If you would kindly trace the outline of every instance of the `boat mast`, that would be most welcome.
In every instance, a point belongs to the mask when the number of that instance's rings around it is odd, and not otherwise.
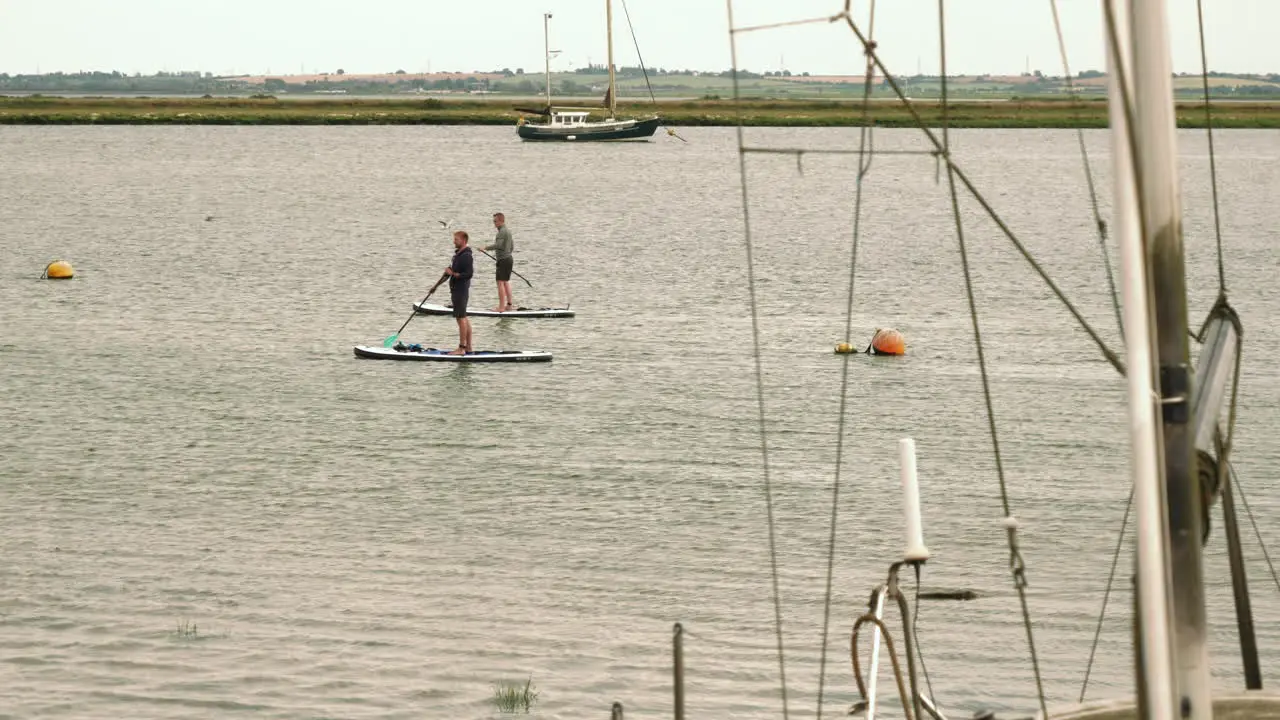
[[[1121,72],[1127,88],[1133,88],[1133,57],[1130,33],[1130,0],[1107,0],[1113,9],[1115,46],[1108,40],[1109,108],[1112,152],[1114,224],[1120,253],[1122,302],[1126,343],[1127,401],[1130,438],[1130,471],[1134,488],[1137,539],[1135,600],[1137,604],[1135,620],[1137,627],[1135,648],[1138,659],[1138,704],[1146,718],[1174,718],[1176,709],[1168,587],[1169,569],[1167,535],[1164,522],[1163,479],[1158,458],[1158,426],[1155,415],[1151,317],[1148,309],[1147,276],[1128,126],[1121,89]]]
[[[1191,413],[1192,375],[1190,369],[1184,260],[1177,166],[1177,145],[1165,0],[1114,0],[1112,5],[1132,108],[1133,132],[1125,125],[1115,78],[1112,82],[1112,126],[1116,142],[1116,196],[1127,287],[1125,305],[1135,488],[1141,514],[1150,512],[1151,476],[1144,468],[1150,457],[1163,471],[1161,524],[1140,515],[1138,568],[1140,704],[1147,718],[1174,717],[1164,677],[1171,664],[1176,715],[1187,720],[1210,720],[1212,713],[1203,585],[1201,507]],[[1161,444],[1151,448],[1143,434],[1158,407]],[[1139,376],[1145,375],[1148,384],[1157,367],[1159,402],[1153,409],[1151,387],[1141,388]],[[1155,589],[1156,575],[1163,575],[1162,588]],[[1149,546],[1156,541],[1162,546],[1158,552]]]
[[[546,88],[546,98],[548,113],[550,113],[551,101],[551,80],[549,66],[550,57],[549,42],[549,20],[553,15],[550,13],[544,13],[544,54],[545,66]]]
[[[1201,498],[1199,490],[1191,402],[1193,374],[1190,369],[1184,253],[1178,178],[1178,162],[1166,0],[1133,0],[1130,26],[1135,53],[1133,66],[1136,138],[1144,198],[1146,250],[1155,323],[1155,345],[1159,367],[1163,425],[1165,484],[1172,582],[1176,679],[1183,705],[1181,717],[1191,720],[1209,720],[1212,716],[1202,560]]]
[[[609,119],[614,119],[616,112],[616,86],[613,53],[612,26],[612,4],[611,0],[606,0],[607,35],[608,47],[608,59],[609,91],[608,95],[609,99]]]

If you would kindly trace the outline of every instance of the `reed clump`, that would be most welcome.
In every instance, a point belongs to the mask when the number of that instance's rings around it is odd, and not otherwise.
[[[185,620],[178,620],[174,633],[177,638],[185,640],[194,640],[199,639],[200,635],[197,623],[193,621]]]
[[[522,686],[520,683],[510,683],[500,682],[494,686],[494,702],[499,712],[511,714],[524,713],[530,713],[540,693],[533,687],[531,675]]]

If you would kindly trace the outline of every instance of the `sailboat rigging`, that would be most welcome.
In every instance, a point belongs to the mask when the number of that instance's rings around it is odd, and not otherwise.
[[[546,107],[539,112],[526,108],[516,108],[521,111],[546,118],[545,122],[531,122],[522,117],[517,124],[518,136],[524,140],[577,142],[596,141],[643,141],[654,135],[662,119],[655,115],[644,118],[618,118],[616,104],[616,76],[613,55],[612,27],[613,23],[612,0],[606,0],[606,19],[608,86],[603,104],[608,110],[608,117],[603,120],[590,121],[591,110],[580,108],[558,108],[553,106],[552,101],[549,60],[551,56],[548,25],[551,14],[544,14],[544,37],[546,60]]]
[[[1188,339],[1187,302],[1166,0],[1104,0],[1117,240],[1121,250],[1125,362],[1121,362],[1039,266],[952,159],[946,137],[946,70],[943,64],[941,139],[920,117],[876,52],[876,44],[852,17],[849,0],[837,15],[763,26],[735,27],[732,0],[728,0],[730,40],[737,100],[737,33],[810,23],[846,22],[868,57],[867,87],[878,70],[933,146],[930,152],[946,166],[961,249],[965,258],[956,188],[962,185],[1054,291],[1126,380],[1131,472],[1137,509],[1135,656],[1136,699],[1073,709],[1057,717],[1100,719],[1145,718],[1280,717],[1280,696],[1262,694],[1246,595],[1229,495],[1233,474],[1228,461],[1239,377],[1241,322],[1227,301],[1219,241],[1220,296],[1198,337],[1203,346],[1193,370]],[[863,700],[851,711],[873,716],[880,640],[888,643],[907,720],[923,720],[922,711],[940,720],[944,716],[917,685],[913,621],[898,585],[898,571],[907,564],[919,571],[924,561],[917,512],[903,560],[896,562],[854,628],[854,673]],[[1243,693],[1211,695],[1201,556],[1208,505],[1219,495],[1223,497],[1248,691]],[[1037,684],[1040,680],[1025,595],[1025,567],[1017,543],[1017,526],[1000,476],[1012,575],[1023,606]],[[752,148],[746,144],[739,125],[738,145],[749,281],[753,265],[746,159],[751,152],[822,153],[813,149]],[[904,682],[882,614],[888,599],[901,607],[908,676]],[[750,282],[766,498],[771,494],[754,285]],[[859,626],[874,625],[870,694],[860,675],[856,641]],[[788,714],[775,567],[774,593],[783,715]],[[869,131],[864,105],[863,149],[859,150],[858,194],[860,199]],[[980,367],[983,355],[966,259],[964,263]],[[981,367],[993,442],[996,436],[986,369]],[[1231,387],[1231,410],[1225,433],[1220,424],[1226,388]],[[915,466],[904,450],[904,490]],[[908,527],[912,528],[912,492],[907,491]],[[773,554],[773,519],[769,511],[770,550]],[[1050,716],[1039,688],[1042,718]],[[854,248],[856,266],[857,216],[855,211]],[[834,492],[839,493],[839,461]],[[819,717],[823,704],[819,677]]]

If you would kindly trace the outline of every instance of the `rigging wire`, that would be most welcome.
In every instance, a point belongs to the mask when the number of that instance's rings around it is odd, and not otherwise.
[[[1202,81],[1210,170],[1217,254],[1219,286],[1219,296],[1226,296],[1225,273],[1219,212],[1219,206],[1215,156],[1212,126],[1212,119],[1208,79],[1207,56],[1202,5],[1202,0],[1197,0],[1197,9],[1198,31],[1202,65]]]
[[[1119,31],[1114,0],[1103,0],[1105,44],[1107,54],[1115,66],[1108,68],[1108,75],[1114,75],[1114,87],[1117,94],[1124,124],[1125,147],[1120,152],[1127,151],[1129,163],[1137,228],[1137,243],[1144,259],[1148,254],[1148,239],[1153,237],[1148,216],[1148,204],[1146,198],[1141,148],[1138,141],[1133,92],[1130,85],[1129,69],[1126,65],[1126,57],[1119,39]],[[1133,621],[1135,649],[1139,650],[1144,643],[1141,639],[1152,630],[1143,626],[1142,612],[1136,612]],[[1144,281],[1144,294],[1148,309],[1143,323],[1155,327],[1153,315],[1155,306],[1151,284]],[[1158,377],[1155,367],[1159,360],[1153,355],[1150,359],[1152,378]],[[1139,677],[1138,697],[1145,697],[1146,693],[1142,678]],[[1160,390],[1154,386],[1148,389],[1154,403]],[[1156,442],[1161,443],[1161,434],[1157,432]],[[1156,412],[1153,406],[1147,408],[1146,412]]]
[[[846,14],[843,18],[875,62],[876,66],[910,115],[914,123],[924,134],[942,157],[948,168],[979,204],[987,215],[1010,241],[1097,346],[1111,365],[1123,375],[1125,371],[1124,364],[1113,350],[1102,339],[1097,332],[1036,260],[963,171],[949,156],[944,156],[942,144],[923,119],[877,53],[857,24],[851,17]]]
[[[764,386],[757,301],[754,279],[754,261],[751,235],[746,170],[746,155],[741,152],[744,142],[736,40],[733,34],[733,0],[726,0],[729,26],[734,102],[738,117],[736,134],[739,150],[739,168],[744,222],[745,252],[748,275],[748,289],[751,309],[753,350],[761,450],[771,572],[771,581],[775,620],[775,630],[780,679],[780,693],[784,720],[789,717],[782,622],[774,519],[765,407]]]
[[[1006,236],[1101,351],[1105,358],[1122,376],[1125,372],[1125,366],[1117,354],[1109,348],[1096,331],[1032,255],[962,170],[953,164],[950,158],[944,158],[947,164],[984,211]],[[730,26],[729,31],[731,36],[741,33],[799,25],[845,21],[862,44],[875,69],[879,70],[918,128],[924,133],[935,149],[928,153],[937,156],[942,152],[942,145],[906,95],[875,50],[875,43],[866,38],[848,10],[850,2],[846,1],[846,9],[842,12],[832,16],[738,28]],[[751,149],[747,152],[816,153],[837,151],[770,149]],[[885,155],[890,151],[878,151]]]
[[[638,59],[646,85],[656,112],[657,104],[653,89],[642,56],[625,0],[622,0],[622,5],[637,54]],[[688,142],[684,138],[676,134],[675,130],[669,126],[664,122],[668,135],[675,137],[683,142]]]
[[[1109,599],[1112,592],[1118,563],[1131,510],[1134,497],[1134,490],[1131,486],[1115,548],[1096,628],[1086,668],[1078,702],[1084,702],[1104,622]]]
[[[1124,341],[1124,329],[1119,301],[1106,242],[1107,226],[1101,215],[1082,129],[1077,126],[1076,133],[1100,247],[1113,308],[1120,337]],[[1078,701],[1084,703],[1103,628],[1110,596],[1114,588],[1115,577],[1134,498],[1134,491],[1131,486],[1128,496],[1106,584]],[[1056,0],[1049,0],[1064,76],[1072,102],[1072,109],[1079,117],[1080,103],[1070,69],[1061,22]]]
[[[1220,312],[1233,316],[1238,337],[1243,338],[1243,329],[1236,314],[1227,301],[1227,292],[1225,280],[1225,264],[1222,240],[1216,162],[1210,94],[1208,79],[1208,65],[1202,0],[1196,0],[1197,27],[1202,69],[1202,94],[1204,103],[1205,125],[1209,158],[1219,292],[1214,308],[1210,312],[1210,317]],[[1280,580],[1238,477],[1233,478],[1229,485],[1223,480],[1231,475],[1230,455],[1233,445],[1243,353],[1241,349],[1236,355],[1226,437],[1219,452],[1218,465],[1220,475],[1218,486],[1229,492],[1233,489],[1238,489],[1247,515],[1253,528],[1273,581],[1280,591]]]
[[[636,49],[638,60],[652,101],[656,107],[656,99],[645,67],[632,23],[629,14],[629,10],[627,9],[626,0],[622,0],[622,5],[632,39]]]
[[[938,701],[934,692],[922,649],[920,645],[918,627],[918,620],[920,600],[921,570],[920,564],[915,564],[916,585],[915,590],[915,602],[913,608],[912,628],[913,642],[917,656],[921,664],[922,671],[925,679],[930,701],[938,708]]]
[[[1076,134],[1096,228],[1113,310],[1116,316],[1117,326],[1122,342],[1124,338],[1124,329],[1119,301],[1106,242],[1107,226],[1101,215],[1082,128],[1076,127]],[[1112,560],[1078,701],[1084,703],[1104,624],[1110,597],[1113,590],[1117,567],[1132,507],[1134,492],[1131,486]],[[1065,80],[1071,100],[1073,113],[1079,118],[1080,103],[1071,72],[1060,17],[1056,0],[1049,0],[1050,7]]]
[[[1016,524],[1012,522],[1012,515],[1000,449],[988,374],[963,227],[955,181],[955,166],[950,156],[947,97],[945,0],[938,0],[938,10],[941,68],[942,156],[946,161],[949,192],[964,276],[966,293],[982,381],[984,399],[1004,516],[1010,522],[1006,523],[1010,557],[1010,563],[1014,584],[1018,592],[1042,717],[1049,718],[1042,677],[1039,665],[1029,607],[1025,592],[1025,562],[1021,556],[1016,537]]]
[[[1104,0],[1103,4],[1107,46],[1116,63],[1114,70],[1121,107],[1125,122],[1125,131],[1130,159],[1140,243],[1145,258],[1147,250],[1147,240],[1150,236],[1143,173],[1139,171],[1142,166],[1132,92],[1129,85],[1128,68],[1125,67],[1124,58],[1121,53],[1113,0]],[[1149,308],[1153,308],[1154,304],[1150,296],[1151,292],[1149,286],[1147,290]]]
[[[1251,510],[1242,485],[1237,477],[1232,487],[1240,491],[1242,503],[1250,520],[1264,557],[1270,571],[1273,581],[1276,585],[1278,590],[1280,590],[1280,575],[1278,575],[1274,564],[1267,549],[1254,515]]]
[[[846,355],[842,366],[834,474],[828,548],[817,705],[817,719],[821,720],[825,693],[825,677],[833,584],[837,520],[847,412],[850,356]],[[851,338],[858,244],[862,211],[863,182],[872,162],[874,149],[868,124],[873,68],[868,58],[864,81],[864,92],[862,105],[858,168],[855,183],[855,196],[848,291],[847,295],[845,337]],[[874,35],[875,0],[870,1],[869,37]]]
[[[1202,6],[1202,0],[1197,0],[1198,28],[1202,65],[1203,94],[1209,150],[1213,206],[1217,247],[1217,265],[1219,284],[1218,306],[1230,307],[1226,302],[1225,267],[1221,236],[1216,174],[1216,165],[1212,133],[1212,124]],[[1105,615],[1108,599],[1112,589],[1119,554],[1133,499],[1133,492],[1131,488],[1116,548],[1094,639],[1079,699],[1080,703],[1084,701]],[[1241,354],[1237,353],[1234,374],[1227,435],[1219,460],[1219,472],[1228,473],[1231,442],[1234,431],[1241,363]],[[1280,590],[1280,579],[1277,575],[1241,487],[1241,498],[1252,523],[1276,585]],[[1120,69],[1119,78],[1121,93],[1124,98],[1124,108],[1127,116],[1132,148],[1135,154],[1134,161],[1136,168],[1136,144],[1132,142],[1133,123],[1124,73]],[[1056,7],[1056,0],[1050,0],[1063,56],[1064,70],[1068,67]],[[1110,40],[1114,43],[1114,19],[1110,2],[1104,3],[1107,14],[1107,25]],[[1070,84],[1070,75],[1068,70],[1065,74]],[[1242,330],[1237,323],[1237,332]],[[1239,487],[1238,479],[1234,486]]]
[[[1197,20],[1202,69],[1202,84],[1209,158],[1216,247],[1217,268],[1219,283],[1219,294],[1209,316],[1222,315],[1232,318],[1240,342],[1243,337],[1243,329],[1238,316],[1228,302],[1225,280],[1225,267],[1220,220],[1214,143],[1213,139],[1211,106],[1208,79],[1208,65],[1203,15],[1202,0],[1197,0]],[[1230,470],[1229,461],[1233,443],[1242,360],[1242,351],[1236,354],[1226,438],[1219,453],[1218,464],[1218,487],[1228,487],[1224,481]]]
[[[1122,342],[1124,337],[1124,331],[1120,305],[1106,242],[1107,236],[1107,225],[1101,216],[1095,185],[1093,178],[1081,123],[1077,122],[1076,134],[1079,147],[1095,225],[1097,232],[1113,309],[1116,317],[1117,326]],[[1067,52],[1056,0],[1049,0],[1065,79],[1071,99],[1072,110],[1078,121],[1080,117],[1080,101],[1076,91],[1069,65]]]
[[[782,154],[802,156],[806,154],[851,155],[857,155],[862,156],[871,154],[880,155],[924,155],[936,157],[938,153],[934,151],[882,149],[878,150],[828,149],[806,148],[749,147],[744,147],[741,151],[751,154]]]
[[[845,18],[848,14],[848,2],[846,2],[846,10],[833,16],[826,16],[793,21],[788,21],[737,28],[731,26],[730,31],[731,35],[756,31],[820,23],[829,23],[836,22]]]
[[[936,149],[932,154],[940,157],[947,164],[948,180],[962,258],[970,307],[971,320],[974,326],[980,366],[982,370],[984,391],[1002,495],[1002,499],[1008,520],[1008,533],[1011,553],[1010,562],[1019,596],[1023,607],[1024,621],[1027,627],[1037,684],[1040,688],[1041,711],[1047,716],[1042,684],[1031,631],[1029,610],[1026,601],[1025,564],[1017,547],[1016,534],[1016,525],[1009,514],[1009,502],[998,447],[998,440],[990,395],[990,390],[975,303],[972,290],[972,280],[965,247],[955,184],[956,177],[981,206],[1044,281],[1100,349],[1106,358],[1123,375],[1125,371],[1123,364],[1030,254],[959,167],[954,162],[949,153],[948,123],[946,98],[945,37],[943,32],[942,112],[943,116],[943,140],[941,144],[921,118],[875,51],[875,43],[862,33],[848,12],[848,2],[844,12],[834,16],[793,22],[743,28],[734,28],[732,20],[732,0],[727,0],[729,9],[731,45],[734,63],[734,97],[739,119],[737,132],[744,212],[744,223],[746,227],[746,247],[752,308],[754,352],[757,380],[757,397],[760,413],[761,437],[761,448],[765,464],[765,480],[766,502],[769,518],[769,535],[780,673],[782,677],[782,693],[784,717],[787,712],[785,669],[781,625],[780,602],[779,596],[768,455],[764,421],[763,379],[759,343],[759,329],[755,295],[751,237],[747,199],[745,155],[750,152],[794,152],[798,158],[806,151],[752,149],[745,146],[742,127],[741,96],[737,73],[735,34],[774,27],[821,22],[834,22],[843,19],[862,43],[868,59],[868,67],[872,70],[879,68],[890,86]],[[1099,213],[1096,194],[1082,132],[1078,130],[1077,134],[1100,242],[1107,270],[1107,277],[1112,296],[1113,308],[1116,312],[1120,333],[1123,340],[1123,324],[1119,322],[1119,306],[1108,254],[1106,250],[1106,226]],[[1213,178],[1215,229],[1217,233],[1219,284],[1220,293],[1225,296],[1225,272],[1222,249],[1217,195],[1216,166],[1212,141],[1211,119],[1207,83],[1207,71],[1201,74],[1205,85],[1205,106],[1209,135],[1211,171]],[[1117,68],[1119,89],[1130,138],[1129,148],[1134,166],[1138,167],[1138,148],[1133,137],[1135,131],[1129,90],[1123,65]],[[1050,0],[1068,86],[1074,99],[1075,95],[1065,51],[1056,3]],[[1109,2],[1104,4],[1108,39],[1112,46],[1116,46],[1114,12]],[[860,196],[862,180],[871,161],[864,148],[858,152],[860,164],[857,188]],[[1103,615],[1112,586],[1118,554],[1118,548],[1103,605]],[[1138,217],[1144,244],[1147,235],[1145,213],[1139,210]],[[1242,489],[1242,499],[1261,543],[1261,535]],[[1228,439],[1234,427],[1235,405],[1235,388],[1233,388],[1232,416],[1228,431]],[[1201,19],[1200,32],[1202,56],[1202,64],[1208,66],[1205,60],[1203,23]],[[868,98],[864,96],[863,134],[870,134],[865,112]],[[851,269],[849,299],[850,309],[852,301],[855,266]],[[1280,581],[1268,554],[1267,561],[1278,588]],[[1141,202],[1141,175],[1135,174],[1134,182],[1138,187],[1137,198]],[[1130,509],[1128,504],[1120,533],[1122,540]],[[1094,648],[1091,652],[1090,669],[1097,646],[1097,636],[1095,636]],[[943,0],[939,0],[939,17],[943,20]],[[837,464],[837,480],[833,494],[838,496],[838,468]],[[852,252],[856,262],[856,232]],[[826,623],[824,619],[824,662],[825,654]],[[1202,18],[1201,0],[1197,0],[1197,6]],[[1073,100],[1073,106],[1078,112],[1078,100]],[[1088,669],[1082,696],[1087,688]],[[821,687],[820,683],[819,713],[821,713]],[[861,165],[863,157],[867,157],[866,166]],[[871,72],[866,72],[866,77],[869,84]],[[830,553],[835,552],[833,538]],[[833,501],[833,528],[835,517],[835,510]],[[852,322],[850,312],[846,323]],[[855,224],[860,216],[855,214]],[[1237,381],[1239,359],[1237,357]],[[828,596],[831,592],[829,579]],[[842,391],[842,405],[845,399]]]

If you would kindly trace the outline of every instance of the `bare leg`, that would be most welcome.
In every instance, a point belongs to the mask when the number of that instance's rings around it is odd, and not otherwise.
[[[498,302],[494,310],[496,312],[501,312],[505,309],[504,296],[503,281],[499,280],[496,281],[498,294]]]
[[[459,334],[459,347],[448,354],[454,355],[461,355],[465,353],[468,341],[467,334],[467,325],[468,319],[464,317],[456,318]]]
[[[506,301],[506,309],[511,310],[516,309],[512,296],[511,286],[510,281],[503,281],[502,283]]]
[[[463,319],[465,331],[465,344],[464,348],[465,352],[473,352],[472,337],[472,328],[469,316],[468,317]]]

